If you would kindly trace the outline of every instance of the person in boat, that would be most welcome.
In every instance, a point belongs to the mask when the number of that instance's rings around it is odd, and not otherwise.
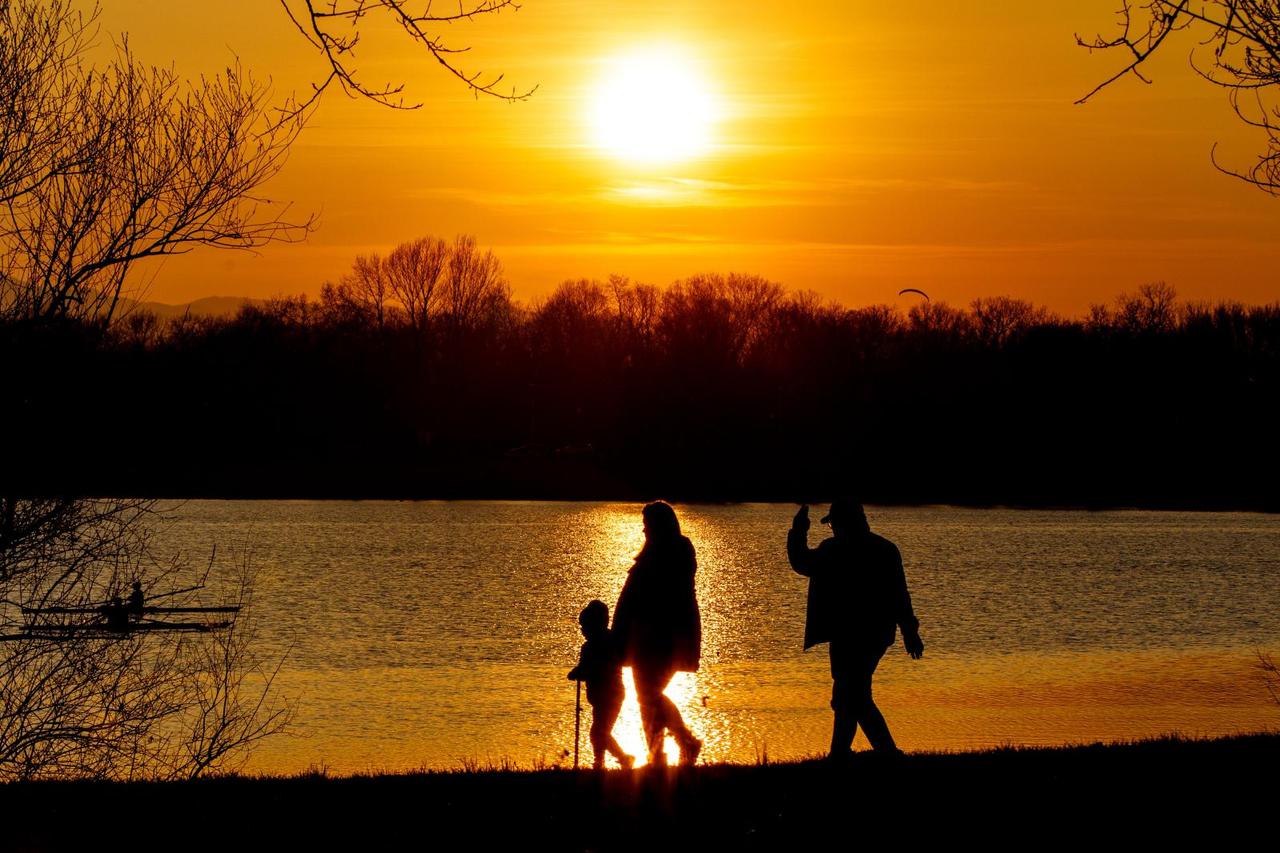
[[[621,655],[609,627],[609,607],[601,600],[592,600],[580,613],[578,619],[585,641],[581,647],[578,664],[568,674],[568,679],[585,682],[588,702],[592,710],[592,719],[589,734],[594,756],[594,767],[598,770],[604,768],[606,754],[611,753],[625,770],[634,766],[634,758],[621,748],[612,733],[621,709],[625,693],[621,670]]]
[[[664,744],[667,731],[675,737],[680,749],[680,764],[694,765],[703,745],[685,724],[679,709],[663,692],[677,671],[697,672],[700,664],[701,624],[695,586],[696,558],[693,544],[683,535],[673,507],[660,501],[645,505],[642,514],[646,541],[628,574],[615,608],[614,632],[623,655],[623,662],[631,666],[651,762],[665,764]]]
[[[806,543],[810,524],[807,504],[796,513],[787,540],[787,554],[793,570],[809,579],[804,649],[827,642],[833,683],[831,705],[834,715],[830,754],[834,760],[852,755],[852,744],[859,724],[876,753],[901,755],[887,724],[872,696],[872,679],[878,664],[901,628],[904,646],[912,659],[919,659],[925,651],[907,585],[900,552],[892,542],[871,532],[861,503],[848,499],[835,501],[821,523],[830,524],[833,535],[811,550]]]
[[[132,590],[128,599],[128,610],[130,617],[135,620],[140,619],[143,614],[144,602],[144,595],[142,589],[141,581],[135,580],[132,584]]]
[[[127,632],[129,628],[129,609],[119,596],[114,596],[110,603],[99,608],[100,615],[105,619],[106,629],[110,631]]]

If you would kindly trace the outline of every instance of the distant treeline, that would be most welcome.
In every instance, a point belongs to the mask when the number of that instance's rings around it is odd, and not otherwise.
[[[847,308],[751,275],[698,276],[662,289],[621,279],[565,282],[549,297],[528,306],[514,302],[491,255],[470,243],[423,240],[380,258],[361,258],[350,275],[315,299],[289,298],[244,308],[231,318],[189,317],[166,322],[138,312],[109,325],[10,321],[0,326],[4,411],[1,428],[10,488],[20,491],[213,496],[766,499],[811,501],[847,492],[869,501],[1279,508],[1280,305],[1185,304],[1166,285],[1149,285],[1079,319],[1062,318],[1018,298],[985,298],[964,309],[922,300],[905,313],[889,305]]]

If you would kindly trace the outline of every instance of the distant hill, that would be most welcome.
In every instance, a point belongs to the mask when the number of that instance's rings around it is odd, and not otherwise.
[[[180,317],[186,314],[210,316],[232,316],[246,305],[261,305],[265,300],[231,296],[210,296],[182,304],[169,304],[150,301],[129,303],[124,313],[131,313],[135,311],[143,311],[151,313],[162,319],[168,319]]]

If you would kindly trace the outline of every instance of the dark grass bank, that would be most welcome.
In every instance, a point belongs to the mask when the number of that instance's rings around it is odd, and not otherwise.
[[[6,827],[1,845],[20,850],[153,849],[415,849],[720,850],[751,849],[913,849],[965,843],[1036,849],[1146,847],[1156,843],[1202,843],[1263,849],[1274,840],[1280,771],[1280,733],[1207,740],[1162,739],[1135,743],[1044,749],[1005,749],[976,753],[914,755],[894,763],[863,754],[846,767],[832,767],[819,761],[751,766],[721,765],[663,772],[469,771],[329,778],[321,774],[284,778],[225,777],[184,783],[138,784],[79,782],[11,784],[0,788]]]

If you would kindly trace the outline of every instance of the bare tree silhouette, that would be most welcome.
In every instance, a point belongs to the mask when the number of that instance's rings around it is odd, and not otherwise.
[[[1126,56],[1126,65],[1100,83],[1076,103],[1082,103],[1120,79],[1130,75],[1148,83],[1152,81],[1143,74],[1145,62],[1181,32],[1199,36],[1198,48],[1192,53],[1192,66],[1206,82],[1224,88],[1235,112],[1242,122],[1259,130],[1264,138],[1264,149],[1252,167],[1241,169],[1223,165],[1214,157],[1214,166],[1273,195],[1280,194],[1280,101],[1276,98],[1280,85],[1280,0],[1142,0],[1138,2],[1124,1],[1119,13],[1119,32],[1111,36],[1100,35],[1087,39],[1077,36],[1077,43],[1091,50],[1115,50]]]
[[[190,251],[198,246],[252,250],[271,242],[302,240],[314,224],[313,216],[289,217],[288,206],[260,196],[259,189],[278,172],[318,98],[335,83],[348,94],[394,108],[415,108],[401,99],[402,85],[367,85],[352,66],[363,29],[373,21],[395,26],[474,92],[510,100],[522,100],[533,91],[499,93],[502,76],[462,71],[455,61],[469,49],[445,43],[437,28],[520,8],[511,0],[480,0],[439,13],[431,3],[402,0],[281,0],[281,6],[305,38],[322,53],[330,71],[308,94],[273,103],[270,88],[236,63],[217,75],[185,83],[172,69],[143,66],[132,56],[126,36],[119,42],[115,59],[99,69],[85,58],[97,34],[98,7],[80,12],[72,0],[0,0],[0,291],[0,315],[35,319],[68,316],[95,317],[107,323],[117,315],[128,278],[140,260]],[[360,286],[379,285],[382,268],[376,265],[357,278]],[[424,316],[415,294],[404,293],[418,317]]]
[[[992,348],[1003,347],[1033,328],[1053,322],[1057,319],[1044,307],[1035,305],[1029,301],[1005,296],[975,298],[971,304],[971,320],[977,337]]]
[[[32,609],[93,609],[140,581],[146,597],[177,606],[196,604],[200,590],[191,588],[192,572],[181,560],[158,561],[152,547],[153,529],[162,514],[150,500],[23,499],[0,498],[0,614],[7,636],[0,644],[0,779],[79,777],[121,779],[194,777],[210,771],[238,766],[255,742],[285,729],[293,709],[273,691],[274,670],[267,669],[253,646],[252,579],[247,562],[240,563],[224,592],[244,608],[231,631],[201,633],[123,633],[116,638],[72,630],[29,636],[9,633],[21,622],[37,618],[75,624],[89,618],[81,613],[35,617]]]
[[[0,322],[40,333],[68,324],[113,335],[140,262],[205,247],[248,250],[305,237],[314,221],[262,196],[261,189],[278,172],[318,98],[335,83],[348,94],[406,110],[399,85],[368,86],[352,65],[364,25],[378,19],[395,24],[475,93],[517,101],[531,92],[498,92],[501,77],[463,71],[455,62],[466,49],[445,43],[435,28],[518,8],[511,0],[482,0],[441,15],[429,3],[404,0],[282,0],[281,5],[303,36],[324,56],[329,73],[305,96],[273,102],[269,87],[235,63],[217,75],[184,82],[173,70],[140,64],[123,36],[111,61],[96,66],[88,57],[98,35],[98,6],[80,7],[72,0],[0,0]],[[186,567],[156,562],[150,549],[152,528],[162,515],[153,501],[24,495],[0,479],[0,622],[12,631],[0,648],[0,779],[75,775],[118,778],[191,776],[234,764],[254,743],[287,725],[291,709],[273,698],[273,674],[262,669],[246,610],[230,631],[200,635],[96,637],[71,631],[48,637],[13,631],[37,607],[73,608],[90,613],[138,580],[147,594],[168,594]],[[459,327],[471,327],[509,307],[509,292],[496,257],[459,237],[443,262],[442,241],[402,249],[387,260],[361,259],[353,279],[383,325],[400,299],[412,322],[425,322],[433,311]],[[252,595],[252,578],[244,574],[234,594],[245,607]],[[16,418],[50,415],[20,398]],[[303,300],[274,307],[303,317],[310,309]],[[31,375],[74,385],[78,376],[55,376],[33,368]],[[42,465],[67,467],[69,447]],[[127,333],[147,334],[148,320],[131,321]]]
[[[502,265],[492,250],[479,248],[473,235],[458,235],[452,244],[442,282],[440,297],[440,313],[447,329],[457,332],[471,331],[502,319],[510,310],[511,302],[510,287],[503,274]]]
[[[391,296],[384,260],[377,253],[367,255],[358,255],[354,261],[352,269],[341,277],[337,286],[327,284],[322,288],[321,301],[332,309],[341,310],[361,318],[368,318],[380,329],[387,324]]]
[[[400,244],[384,257],[376,253],[357,256],[350,271],[342,276],[337,285],[327,284],[321,290],[320,307],[331,319],[344,319],[363,325],[371,324],[379,328],[408,325],[420,334],[440,329],[466,332],[474,330],[506,315],[511,309],[511,296],[500,262],[491,250],[480,248],[473,235],[458,235],[452,242],[430,235]]]
[[[1266,688],[1274,701],[1280,705],[1280,664],[1276,663],[1272,655],[1262,651],[1257,651],[1258,666]]]
[[[68,0],[0,2],[0,215],[0,314],[37,320],[73,316],[97,318],[106,324],[115,316],[132,269],[143,259],[187,252],[198,246],[251,249],[273,241],[301,239],[311,226],[311,218],[287,219],[287,209],[256,194],[260,187],[280,170],[288,149],[303,126],[303,113],[281,122],[270,105],[268,88],[236,65],[211,78],[184,84],[174,71],[140,65],[122,40],[115,58],[101,70],[89,64],[85,55],[95,32],[96,12],[76,13]]]
[[[403,309],[409,325],[419,332],[428,331],[439,308],[441,285],[444,280],[449,258],[449,245],[444,239],[437,237],[424,237],[397,246],[388,255],[384,264],[388,287]]]
[[[1141,285],[1135,294],[1122,293],[1117,296],[1112,307],[1101,305],[1091,305],[1089,323],[1096,328],[1108,328],[1126,333],[1168,333],[1178,326],[1183,307],[1178,304],[1176,289],[1165,282],[1152,282]]]
[[[258,195],[259,188],[277,172],[306,117],[295,108],[282,120],[271,107],[269,89],[235,65],[214,77],[184,84],[173,71],[136,62],[125,39],[103,68],[89,63],[98,10],[78,11],[69,0],[0,0],[0,320],[39,329],[78,320],[101,331],[117,317],[137,263],[203,246],[243,249],[304,237],[312,221],[286,219],[287,209]],[[110,778],[191,776],[235,762],[249,745],[286,725],[290,709],[274,700],[269,676],[258,682],[248,621],[229,633],[202,636],[125,633],[108,638],[70,631],[34,636],[18,629],[36,609],[52,607],[92,612],[138,581],[147,595],[171,592],[186,569],[181,563],[160,564],[151,553],[152,525],[162,516],[154,502],[13,494],[12,483],[0,481],[0,621],[8,638],[0,646],[0,779],[71,775]],[[85,443],[93,452],[111,452],[112,434]],[[79,448],[66,447],[44,465],[64,464]],[[236,594],[247,603],[253,584],[246,574]],[[74,394],[80,376],[55,376]],[[33,415],[21,399],[13,417]]]

